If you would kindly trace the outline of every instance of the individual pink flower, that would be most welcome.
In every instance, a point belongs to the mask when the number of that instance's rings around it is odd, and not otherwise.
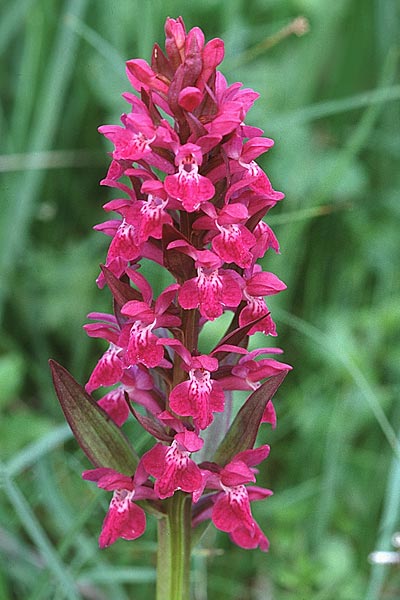
[[[261,385],[262,379],[277,376],[280,372],[292,370],[291,366],[271,358],[266,358],[259,360],[254,360],[262,354],[278,354],[283,352],[278,348],[260,348],[247,353],[239,359],[238,363],[231,368],[229,373],[226,371],[219,380],[224,390],[257,390]],[[267,404],[260,423],[270,423],[274,429],[276,426],[276,414],[273,402],[270,400]]]
[[[208,320],[213,320],[221,316],[225,308],[236,308],[242,300],[241,277],[237,272],[229,269],[222,269],[223,261],[215,254],[209,250],[197,250],[183,242],[171,243],[170,248],[174,247],[188,254],[195,259],[195,266],[197,270],[197,277],[186,280],[179,289],[178,296],[179,304],[185,309],[199,308],[200,314]]]
[[[86,391],[89,393],[101,386],[110,386],[121,380],[124,367],[123,363],[120,357],[121,349],[113,344],[110,344],[109,348],[103,355],[97,364],[91,375],[89,380],[85,387]]]
[[[162,347],[158,342],[159,338],[152,331],[155,327],[155,320],[150,323],[146,323],[143,316],[133,324],[129,329],[129,336],[124,355],[124,360],[125,366],[132,366],[140,363],[149,368],[155,367],[161,364],[164,356],[164,351]]]
[[[265,358],[260,360],[256,360],[261,354],[279,354],[283,352],[278,348],[260,348],[244,354],[234,366],[230,367],[229,374],[225,375],[219,379],[225,390],[254,390],[260,387],[262,379],[274,376],[285,370],[292,370],[291,366],[271,358]]]
[[[164,184],[166,192],[173,198],[175,198],[181,202],[184,209],[188,212],[193,212],[199,209],[202,204],[213,197],[215,189],[212,183],[208,178],[200,175],[198,171],[203,161],[201,147],[195,144],[189,143],[180,147],[176,155],[175,161],[178,167],[178,172],[174,175],[168,175],[165,180]]]
[[[108,267],[116,260],[121,259],[126,262],[136,260],[140,255],[140,246],[138,242],[136,229],[135,225],[130,224],[125,218],[120,221],[114,221],[116,226],[113,234],[113,238],[108,250],[106,264]],[[96,230],[106,232],[105,227],[106,223],[102,223],[101,225],[95,227]]]
[[[191,357],[186,366],[189,370],[189,379],[175,386],[171,392],[169,398],[169,407],[177,414],[183,416],[191,416],[195,424],[201,429],[205,429],[209,426],[213,419],[213,412],[222,412],[224,409],[224,392],[222,386],[218,381],[211,379],[211,373],[219,368],[217,359],[204,355]]]
[[[113,491],[113,496],[106,516],[104,520],[99,540],[100,548],[104,548],[112,544],[119,538],[127,540],[133,540],[139,537],[144,533],[146,526],[146,518],[143,509],[134,502],[145,499],[155,499],[154,491],[149,487],[142,485],[144,482],[142,477],[137,481],[133,478],[122,474],[108,468],[99,468],[93,470],[85,471],[81,476],[86,480],[97,482],[98,487],[109,491]]]
[[[242,310],[239,316],[239,323],[240,327],[244,326],[253,321],[259,319],[257,323],[249,330],[248,335],[252,335],[257,332],[261,332],[266,335],[277,336],[276,326],[272,318],[268,307],[262,297],[249,297],[247,300],[247,304]]]
[[[243,326],[263,316],[265,317],[260,320],[249,330],[249,336],[258,331],[275,336],[276,334],[276,328],[264,299],[264,296],[276,294],[286,289],[286,285],[272,273],[267,272],[263,272],[256,270],[254,274],[245,280],[246,282],[243,292],[243,295],[247,304],[242,310],[239,316],[239,325]]]
[[[244,119],[247,112],[259,95],[254,90],[243,88],[241,83],[237,82],[228,87],[225,77],[221,73],[217,71],[215,84],[216,98],[218,109],[217,114],[204,126],[209,133],[216,133],[224,136],[231,133],[240,126]]]
[[[231,182],[226,195],[226,200],[235,196],[240,190],[247,189],[254,191],[264,202],[266,210],[272,207],[280,200],[284,198],[284,194],[273,189],[270,181],[265,173],[254,159],[264,152],[270,149],[273,145],[273,140],[267,138],[257,137],[253,137],[241,146],[239,135],[225,144],[225,149],[230,160],[230,168],[233,175]]]
[[[269,547],[268,540],[252,516],[249,495],[247,488],[244,485],[230,486],[224,493],[220,495],[214,506],[212,513],[212,520],[215,526],[222,531],[229,533],[232,540],[238,545],[244,548],[249,549],[260,547],[261,550],[267,551]]]
[[[174,284],[166,289],[155,302],[154,309],[150,304],[152,298],[146,298],[147,301],[142,302],[134,300],[127,302],[121,309],[122,314],[135,320],[133,324],[127,323],[123,329],[119,341],[120,346],[125,348],[123,356],[123,362],[126,367],[140,363],[149,368],[152,368],[160,365],[169,366],[167,361],[164,362],[164,350],[157,336],[153,333],[153,329],[160,327],[179,326],[181,320],[177,317],[168,313],[168,309],[180,285]]]
[[[229,263],[234,263],[240,267],[244,268],[250,266],[253,260],[253,256],[250,250],[255,245],[255,239],[253,234],[243,225],[239,223],[229,223],[225,224],[217,224],[220,233],[212,241],[212,245],[213,249],[221,259]]]
[[[223,489],[215,498],[212,513],[212,521],[217,528],[230,534],[233,541],[243,548],[259,548],[264,551],[268,550],[269,544],[267,539],[252,516],[250,504],[251,500],[264,498],[272,494],[270,490],[259,488],[246,488],[245,483],[255,481],[254,471],[253,467],[267,457],[269,453],[269,446],[265,445],[255,449],[246,450],[236,455],[218,474],[212,473],[205,487],[219,487]]]
[[[161,239],[163,225],[168,224],[172,225],[172,220],[171,216],[166,210],[168,202],[167,195],[160,181],[150,180],[143,183],[142,190],[147,196],[146,200],[138,203],[133,207],[134,211],[129,216],[132,218],[136,218],[138,234],[138,239],[139,243],[143,243],[151,237],[157,239]]]
[[[222,209],[217,210],[212,204],[208,203],[202,208],[207,216],[200,217],[194,224],[194,229],[205,229],[209,231],[212,238],[212,249],[219,257],[223,261],[227,263],[233,263],[242,268],[250,267],[254,260],[251,249],[256,243],[256,239],[253,234],[248,230],[244,224],[248,217],[248,210],[243,204],[237,203],[225,205]]]
[[[120,161],[137,161],[145,157],[152,152],[151,147],[152,142],[156,139],[156,129],[146,107],[140,99],[135,97],[130,96],[130,100],[132,105],[132,112],[128,114],[123,114],[121,118],[123,127],[112,125],[107,125],[99,127],[99,132],[112,141],[115,148],[112,154],[113,159]]]
[[[202,487],[203,483],[203,478],[200,469],[197,465],[190,457],[190,453],[200,450],[204,442],[193,432],[187,430],[176,435],[170,446],[166,446],[160,443],[158,443],[142,457],[143,465],[148,474],[156,478],[154,489],[158,497],[162,499],[172,496],[176,490],[180,490],[190,493],[194,493]]]
[[[165,209],[167,202],[167,196],[160,181],[149,180],[144,182],[142,187],[145,194],[145,200],[131,199],[115,199],[104,206],[105,210],[119,212],[122,216],[121,220],[114,219],[95,226],[96,230],[113,237],[107,255],[106,266],[112,268],[116,261],[122,260],[124,265],[149,253],[149,246],[144,244],[151,238],[160,239],[162,235],[162,228],[164,224],[172,224],[172,218]],[[125,191],[126,186],[115,184],[115,186],[120,187]]]
[[[260,221],[253,230],[253,234],[256,239],[256,243],[251,249],[254,259],[262,258],[267,250],[271,247],[276,253],[280,254],[279,243],[273,231],[264,221]]]

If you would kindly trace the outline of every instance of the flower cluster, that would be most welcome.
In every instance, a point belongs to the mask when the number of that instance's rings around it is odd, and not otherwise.
[[[114,314],[91,313],[92,323],[85,326],[88,335],[106,340],[109,346],[93,370],[85,389],[90,394],[99,387],[112,388],[97,402],[120,428],[132,413],[142,426],[155,438],[155,444],[141,458],[134,474],[122,474],[105,467],[84,472],[83,477],[114,493],[101,533],[100,546],[104,548],[119,538],[136,539],[146,528],[145,513],[137,500],[161,502],[179,490],[192,496],[193,526],[209,519],[241,547],[268,550],[268,540],[252,516],[251,502],[269,496],[271,491],[255,486],[256,467],[269,453],[268,445],[242,450],[220,465],[207,450],[207,429],[216,425],[215,414],[228,410],[232,390],[257,390],[265,380],[291,368],[267,355],[281,353],[278,348],[247,349],[250,336],[257,332],[276,337],[276,328],[264,298],[284,290],[286,285],[272,273],[263,271],[255,262],[271,249],[279,253],[278,240],[262,218],[284,195],[276,191],[255,160],[274,145],[260,129],[244,124],[245,116],[259,94],[237,82],[230,86],[217,68],[223,59],[224,49],[220,38],[205,43],[203,32],[196,27],[187,32],[182,19],[167,19],[165,52],[155,44],[150,65],[141,59],[127,61],[127,76],[136,93],[123,94],[131,109],[121,117],[121,125],[100,126],[99,131],[113,143],[112,161],[103,185],[115,188],[120,196],[103,207],[115,216],[95,228],[112,238],[98,282],[99,287],[108,286],[114,298]],[[223,339],[205,354],[199,352],[198,335],[205,323],[216,320],[225,312],[232,312],[232,321]],[[170,283],[156,299],[144,273],[150,260],[168,271]],[[260,421],[275,424],[273,402],[268,402]],[[195,458],[201,449],[202,461]]]

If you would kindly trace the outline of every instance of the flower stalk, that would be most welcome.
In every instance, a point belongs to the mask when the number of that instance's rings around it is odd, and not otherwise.
[[[157,574],[157,600],[185,600],[190,597],[190,568],[191,546],[191,532],[192,528],[191,517],[191,496],[178,491],[168,502],[167,516],[159,520],[158,531]]]
[[[121,117],[122,126],[104,125],[98,130],[113,143],[112,162],[103,183],[119,196],[104,204],[105,211],[115,216],[94,227],[112,239],[97,282],[100,288],[107,287],[113,298],[113,314],[93,312],[85,329],[89,336],[103,339],[107,346],[83,389],[58,363],[51,362],[55,388],[67,420],[94,468],[84,472],[82,477],[113,494],[98,541],[102,549],[120,539],[133,540],[145,533],[147,514],[159,518],[159,542],[157,576],[157,598],[180,600],[190,596],[190,541],[209,520],[242,548],[268,550],[269,541],[252,515],[251,502],[268,497],[272,492],[256,485],[257,466],[269,455],[269,445],[254,446],[259,430],[265,422],[275,427],[276,419],[272,398],[291,367],[273,357],[283,352],[275,347],[250,349],[250,341],[255,332],[272,338],[278,334],[265,299],[286,289],[282,280],[256,263],[269,251],[279,252],[279,243],[264,218],[282,197],[255,160],[274,145],[259,128],[245,125],[245,116],[259,94],[236,83],[229,85],[217,67],[223,59],[223,42],[217,38],[206,43],[203,32],[195,27],[187,33],[182,19],[167,19],[165,51],[155,44],[150,65],[140,58],[127,61],[127,75],[134,91],[123,94],[131,109]],[[134,417],[151,438],[150,450],[139,456],[123,434],[123,424]],[[225,335],[213,347],[198,338],[205,324],[214,322],[226,312],[232,316]],[[164,268],[173,281],[156,298],[147,274],[147,263],[154,262]],[[232,423],[230,419],[230,396],[237,390],[250,392]],[[221,432],[217,414],[223,413],[229,430]],[[106,392],[98,399],[91,395],[103,387]],[[216,450],[213,441],[223,439]]]

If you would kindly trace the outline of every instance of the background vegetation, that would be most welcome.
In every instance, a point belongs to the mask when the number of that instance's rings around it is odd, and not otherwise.
[[[96,132],[97,125],[117,122],[126,105],[119,95],[129,87],[124,75],[124,59],[150,56],[153,40],[163,42],[164,17],[183,15],[188,27],[202,26],[208,39],[221,35],[227,44],[223,70],[230,82],[239,80],[262,94],[249,119],[277,142],[262,164],[277,189],[285,191],[287,199],[271,213],[269,221],[280,239],[282,255],[267,258],[266,265],[286,282],[289,289],[270,303],[279,326],[278,344],[285,349],[285,360],[295,367],[277,398],[278,426],[275,433],[265,426],[261,437],[273,450],[260,475],[261,482],[273,488],[275,497],[255,507],[255,515],[272,542],[269,554],[238,549],[222,534],[210,532],[194,558],[195,600],[325,600],[392,599],[400,597],[399,570],[369,565],[368,554],[375,549],[391,549],[391,535],[399,528],[400,456],[399,444],[400,408],[398,401],[400,361],[399,310],[399,111],[400,87],[398,83],[400,6],[397,0],[204,0],[195,3],[178,0],[1,0],[0,5],[1,95],[0,274],[0,430],[3,492],[0,498],[0,599],[149,599],[153,593],[156,531],[151,519],[147,535],[133,543],[120,542],[100,553],[96,540],[109,496],[79,478],[88,463],[67,429],[50,383],[47,358],[59,360],[82,382],[86,381],[102,347],[80,330],[89,310],[109,310],[110,298],[94,284],[108,242],[90,227],[103,219],[101,206],[108,198],[106,189],[97,187],[107,168],[109,146]],[[309,20],[309,32],[301,37],[271,38],[300,14]]]

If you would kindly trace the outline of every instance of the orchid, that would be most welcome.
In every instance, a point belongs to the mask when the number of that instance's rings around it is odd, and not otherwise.
[[[264,298],[282,292],[286,286],[279,278],[256,263],[271,249],[279,253],[278,239],[263,218],[284,195],[276,191],[256,160],[274,144],[259,128],[247,126],[243,120],[259,94],[237,83],[229,85],[217,68],[223,58],[223,40],[205,41],[203,32],[195,27],[187,33],[182,19],[167,19],[165,52],[155,44],[150,65],[141,58],[127,61],[127,75],[134,91],[123,94],[131,109],[121,117],[122,125],[103,125],[98,130],[113,144],[111,165],[102,183],[120,195],[104,205],[104,210],[116,216],[94,227],[112,239],[97,284],[108,287],[113,297],[114,314],[91,313],[85,329],[89,336],[105,340],[107,346],[88,379],[84,390],[61,366],[52,363],[56,391],[72,429],[95,468],[84,472],[83,478],[114,494],[98,540],[102,549],[121,538],[132,541],[145,533],[147,512],[157,515],[160,522],[159,535],[168,556],[159,563],[159,579],[167,578],[169,590],[158,588],[158,597],[180,600],[188,598],[190,531],[210,521],[241,548],[268,550],[269,541],[251,514],[251,502],[269,497],[272,491],[256,486],[256,466],[268,457],[269,446],[253,447],[262,423],[276,424],[276,414],[271,399],[291,366],[268,356],[282,353],[278,348],[247,349],[253,333],[275,336],[277,331]],[[153,442],[140,457],[121,430],[128,418],[135,418]],[[198,342],[203,327],[226,314],[232,318],[222,339],[212,349]],[[224,431],[215,415],[230,410],[234,390],[248,390],[251,394]],[[156,281],[148,281],[150,261],[167,272],[169,285],[155,298]],[[99,388],[106,388],[96,400],[90,395]],[[213,438],[222,440],[216,449],[210,442]]]

